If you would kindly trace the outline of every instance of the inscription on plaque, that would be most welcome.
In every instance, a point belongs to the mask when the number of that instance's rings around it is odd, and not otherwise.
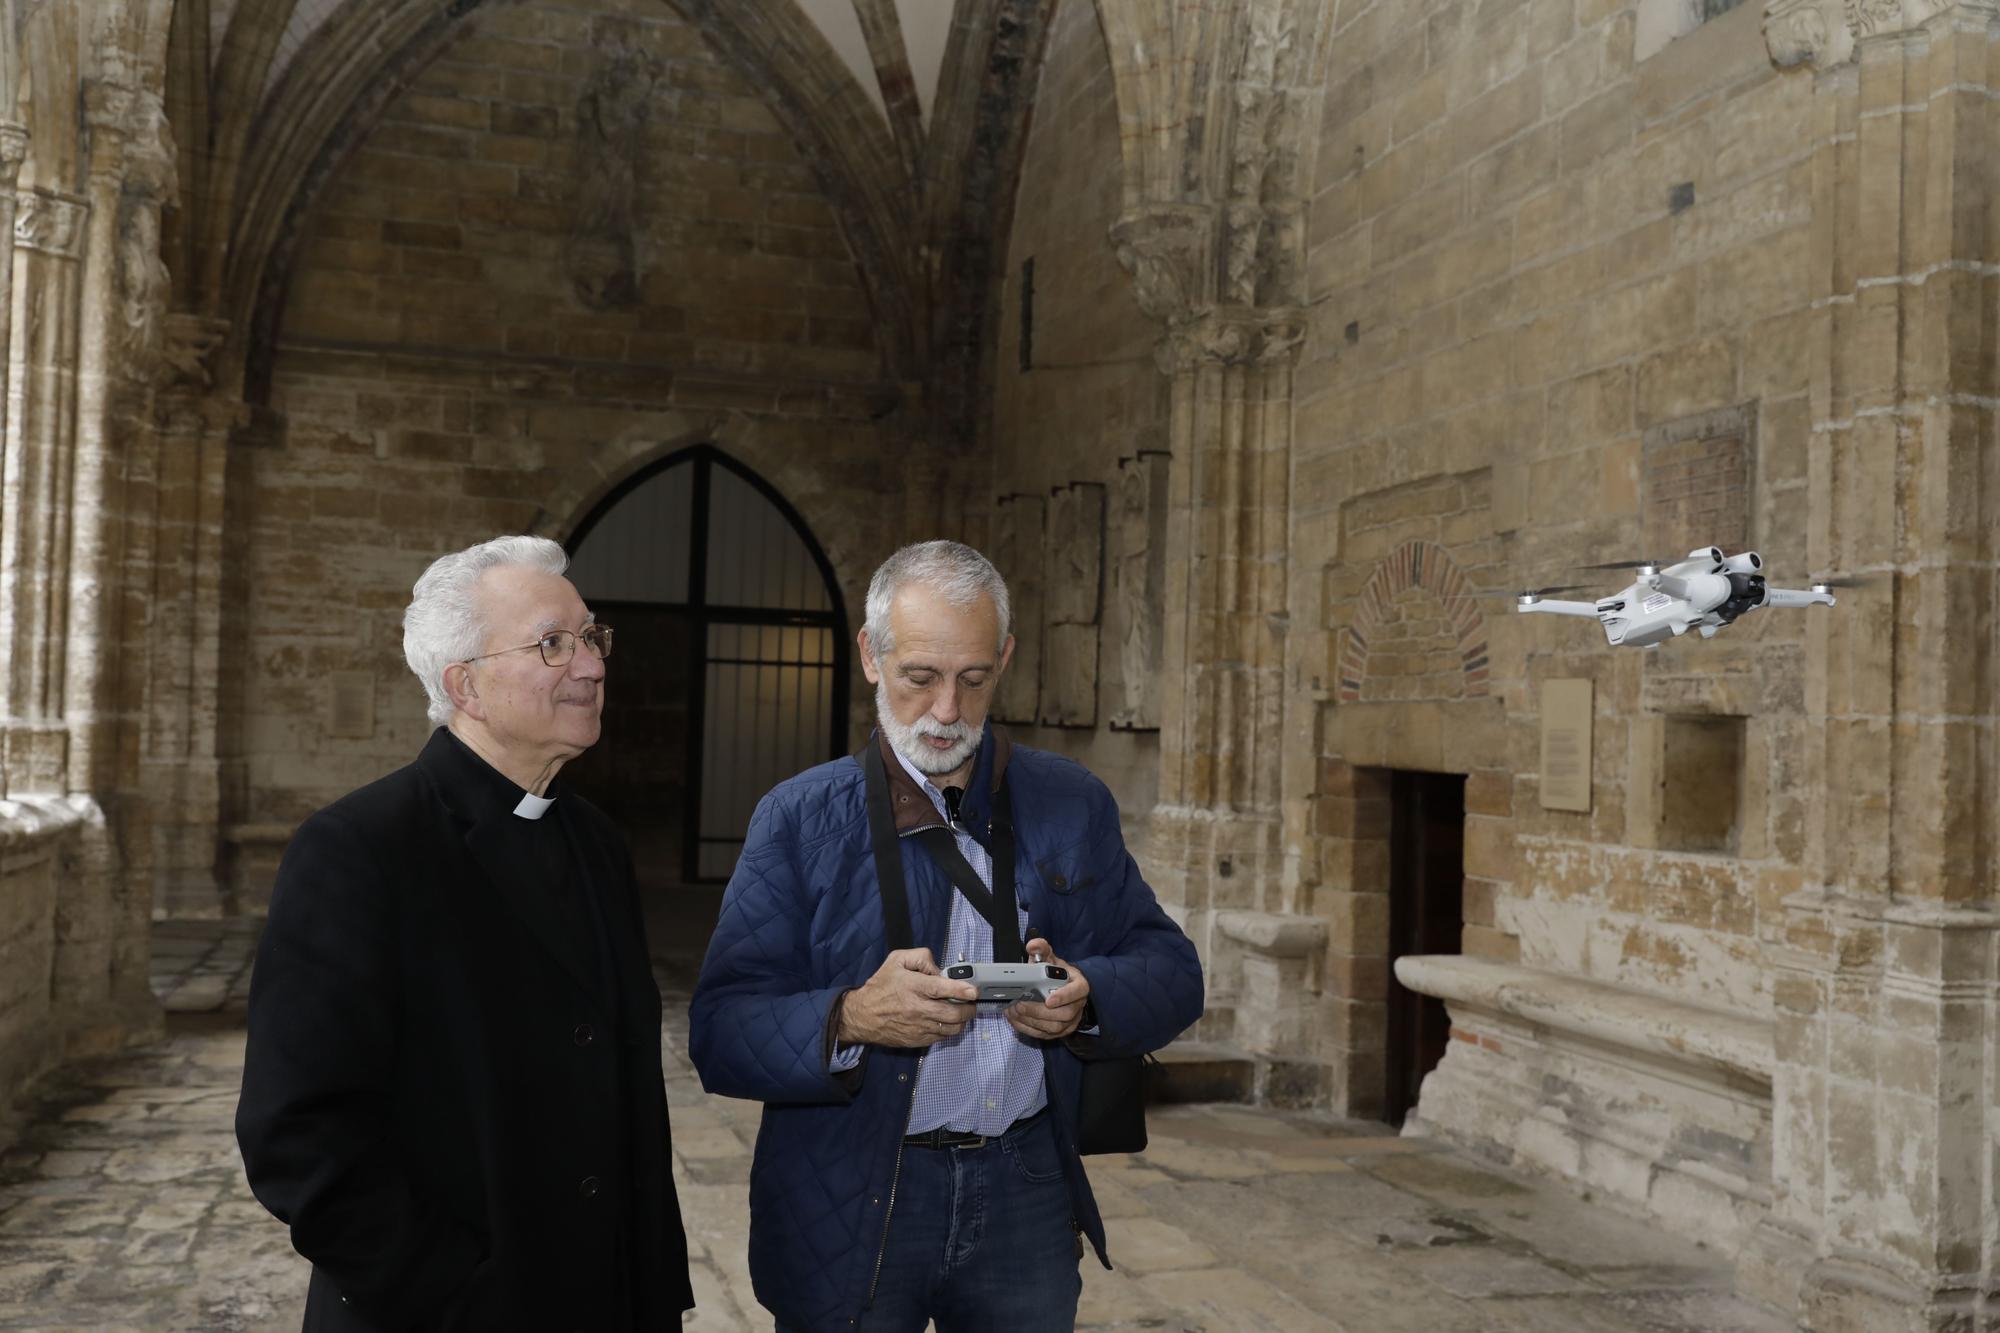
[[[1543,683],[1541,701],[1541,750],[1540,803],[1544,808],[1586,812],[1592,807],[1592,682],[1589,678],[1548,680]]]

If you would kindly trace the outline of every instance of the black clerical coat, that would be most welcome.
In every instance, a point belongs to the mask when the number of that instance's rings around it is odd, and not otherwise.
[[[673,1180],[660,1050],[660,996],[651,975],[629,854],[605,815],[571,794],[550,811],[575,859],[567,896],[519,847],[518,789],[441,728],[414,763],[318,812],[294,834],[280,869],[252,980],[246,1065],[235,1125],[251,1186],[313,1266],[304,1329],[341,1333],[375,1330],[605,1330],[677,1328],[693,1301]]]

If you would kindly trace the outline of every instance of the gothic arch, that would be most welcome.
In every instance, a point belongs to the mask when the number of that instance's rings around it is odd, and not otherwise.
[[[871,570],[856,565],[857,552],[843,548],[834,536],[847,527],[840,507],[831,501],[832,487],[814,484],[812,459],[802,459],[796,448],[764,440],[751,419],[733,415],[672,412],[644,417],[629,430],[605,442],[585,464],[570,473],[544,503],[527,530],[566,544],[607,498],[670,456],[704,444],[751,472],[783,500],[819,544],[845,603],[858,606]]]
[[[1398,594],[1414,586],[1429,590],[1443,605],[1455,631],[1467,699],[1488,695],[1489,661],[1486,621],[1461,571],[1444,547],[1427,541],[1409,541],[1378,562],[1361,595],[1357,615],[1343,635],[1337,680],[1338,696],[1341,702],[1358,702],[1368,673],[1369,638],[1383,617],[1384,609]]]
[[[320,196],[350,151],[367,138],[390,101],[474,21],[511,0],[414,6],[399,0],[351,0],[308,39],[273,93],[248,109],[223,107],[220,134],[240,136],[240,168],[216,190],[205,234],[206,287],[197,299],[230,322],[230,371],[242,368],[246,397],[262,399],[267,358],[279,324],[292,258]],[[914,283],[899,236],[901,167],[890,133],[823,37],[790,4],[756,0],[738,6],[683,0],[671,6],[700,26],[723,60],[765,95],[838,215],[877,322],[890,379],[906,375],[913,361],[917,322]],[[273,52],[247,12],[233,15],[217,77],[218,88],[244,90],[260,86]],[[269,0],[278,15],[288,13],[295,0]]]

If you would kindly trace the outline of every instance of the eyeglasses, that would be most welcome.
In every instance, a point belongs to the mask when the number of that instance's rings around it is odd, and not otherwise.
[[[563,629],[552,630],[542,635],[536,642],[460,660],[467,664],[495,656],[537,648],[545,664],[551,667],[565,666],[573,660],[577,643],[581,641],[587,650],[599,660],[608,658],[612,652],[613,630],[608,625],[592,624],[579,633]]]

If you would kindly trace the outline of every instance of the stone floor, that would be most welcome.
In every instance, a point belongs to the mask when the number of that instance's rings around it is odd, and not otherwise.
[[[1508,1177],[1434,1143],[1396,1138],[1382,1126],[1228,1106],[1156,1108],[1146,1154],[1092,1161],[1118,1271],[1087,1263],[1080,1328],[1215,1333],[1260,1330],[1385,1333],[1781,1333],[1793,1326],[1732,1296],[1726,1259],[1545,1184]],[[20,1139],[0,1157],[0,1330],[208,1331],[298,1328],[306,1272],[281,1229],[248,1195],[229,1128],[241,1066],[243,997],[255,927],[242,922],[167,923],[156,929],[155,986],[169,1012],[164,1042],[74,1069],[41,1100]],[[745,1263],[745,1188],[758,1108],[704,1094],[685,1059],[685,1009],[671,1005],[665,1050],[675,1147],[699,1304],[687,1327],[718,1331],[769,1328],[752,1299]],[[691,966],[687,958],[661,960],[662,988],[684,995]]]

